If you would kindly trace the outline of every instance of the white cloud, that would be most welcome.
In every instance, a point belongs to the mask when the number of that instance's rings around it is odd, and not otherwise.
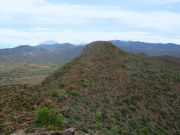
[[[166,33],[173,35],[177,35],[180,30],[180,13],[168,12],[153,11],[139,12],[135,11],[123,10],[119,7],[105,7],[78,5],[70,5],[62,3],[58,3],[54,4],[44,0],[0,0],[0,24],[12,24],[16,25],[21,24],[28,24],[34,27],[33,29],[20,30],[15,28],[14,29],[6,28],[0,28],[0,42],[10,42],[20,44],[36,44],[44,40],[53,39],[60,41],[73,42],[87,41],[98,40],[115,39],[134,40],[138,40],[154,42],[173,42],[180,43],[179,41],[180,37],[171,37],[166,36]],[[114,20],[118,25],[117,32],[110,31],[108,32],[90,29],[84,32],[80,27],[78,30],[74,30],[70,27],[57,30],[52,28],[52,26],[57,25],[78,25],[83,27],[84,25],[93,24],[97,20],[104,20],[103,19],[110,20],[108,21]],[[121,27],[127,27],[127,30],[129,31],[128,26],[137,29],[142,29],[137,32],[133,32],[134,31],[130,32],[122,32],[118,29]],[[157,3],[168,3],[179,2],[180,0],[156,0]],[[163,35],[158,32],[164,32]],[[149,30],[154,31],[152,34]],[[155,0],[150,1],[153,2],[155,3]],[[47,27],[43,28],[45,24]],[[108,27],[114,27],[109,25],[108,25]],[[69,31],[65,29],[70,29]]]
[[[149,42],[157,42],[161,41],[164,43],[171,43],[169,42],[179,43],[180,45],[180,39],[176,38],[168,37],[164,36],[154,35],[150,33],[134,31],[135,32],[116,32],[110,31],[112,32],[96,31],[89,31],[69,30],[59,31],[47,30],[43,31],[40,29],[41,30],[24,31],[20,31],[9,29],[0,29],[0,32],[1,42],[11,41],[12,45],[13,43],[20,44],[26,44],[37,45],[37,43],[39,43],[48,39],[52,39],[57,41],[60,42],[67,42],[76,43],[89,42],[97,40],[112,40],[116,39],[125,40],[131,40]]]
[[[161,5],[164,4],[172,4],[180,2],[180,0],[149,0],[147,1],[143,1],[147,3],[148,3]]]
[[[55,5],[46,1],[42,0],[8,0],[4,1],[0,0],[0,8],[1,16],[0,23],[15,22],[20,23],[41,24],[68,24],[78,24],[93,23],[93,20],[107,19],[111,20],[112,18],[118,22],[140,28],[153,28],[159,30],[175,30],[180,29],[180,13],[166,12],[144,12],[126,11],[119,8],[111,7],[107,8],[107,7],[86,6],[76,5],[69,5],[60,3]]]

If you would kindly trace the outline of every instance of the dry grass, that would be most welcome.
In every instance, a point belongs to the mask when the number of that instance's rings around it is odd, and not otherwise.
[[[20,64],[16,65],[0,65],[0,87],[1,85],[14,84],[29,84],[34,85],[39,84],[49,75],[60,67],[62,65],[48,64],[50,65],[44,64]]]

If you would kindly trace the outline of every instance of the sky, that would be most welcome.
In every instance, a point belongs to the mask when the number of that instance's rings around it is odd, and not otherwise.
[[[14,47],[18,45],[36,45],[47,40],[54,40],[60,42],[68,42],[78,44],[85,43],[97,40],[127,40],[157,43],[175,43],[180,44],[180,0],[91,0],[87,1],[83,0],[0,0],[0,48]]]

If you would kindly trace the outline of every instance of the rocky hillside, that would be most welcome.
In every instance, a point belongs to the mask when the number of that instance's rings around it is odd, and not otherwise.
[[[37,129],[37,109],[45,106],[44,111],[49,107],[57,108],[57,113],[63,117],[63,123],[60,129],[74,128],[78,131],[84,134],[111,135],[123,134],[124,135],[133,134],[137,135],[141,134],[146,135],[176,135],[180,134],[179,121],[180,117],[179,110],[180,103],[179,101],[180,97],[179,93],[180,85],[180,69],[173,69],[157,60],[128,53],[116,47],[109,42],[97,41],[86,46],[80,55],[45,79],[43,83],[37,87],[21,86],[8,86],[0,88],[1,93],[0,98],[0,120],[2,124],[0,130],[7,132],[12,132],[18,129],[27,128],[27,132],[35,132]],[[42,127],[48,130],[52,129],[45,126]]]

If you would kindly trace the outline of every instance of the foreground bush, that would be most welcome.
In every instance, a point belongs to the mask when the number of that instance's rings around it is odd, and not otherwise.
[[[61,116],[55,108],[46,107],[42,107],[38,109],[37,108],[36,117],[36,123],[38,126],[39,127],[53,129],[61,129],[63,127],[64,121],[63,116]]]

